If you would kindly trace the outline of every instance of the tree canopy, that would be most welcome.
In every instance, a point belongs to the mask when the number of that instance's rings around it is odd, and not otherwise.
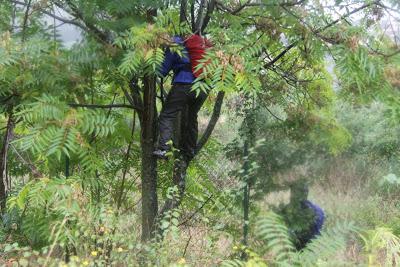
[[[255,203],[269,194],[286,188],[299,174],[282,178],[282,174],[300,166],[309,165],[312,173],[320,171],[316,162],[322,165],[333,158],[359,150],[366,139],[356,138],[358,124],[354,125],[339,116],[338,102],[351,103],[352,107],[373,105],[384,106],[380,119],[393,130],[400,119],[400,97],[399,93],[400,55],[399,39],[400,3],[395,0],[193,0],[167,1],[119,0],[115,1],[93,0],[8,0],[0,2],[0,199],[5,240],[22,243],[35,249],[48,248],[44,265],[50,264],[56,249],[67,262],[82,249],[87,252],[92,247],[103,247],[104,264],[129,264],[111,253],[131,235],[138,241],[121,250],[141,251],[159,265],[168,264],[157,260],[157,245],[169,234],[187,223],[207,206],[213,221],[219,213],[239,214],[235,207],[242,204],[250,213],[258,211]],[[200,66],[205,70],[193,85],[193,90],[210,92],[202,114],[204,121],[194,160],[182,157],[180,142],[185,116],[183,111],[175,126],[174,141],[176,145],[172,161],[159,163],[152,154],[159,134],[158,115],[164,102],[164,93],[170,89],[171,77],[159,79],[159,67],[163,60],[166,46],[181,54],[180,48],[171,41],[172,36],[187,36],[194,33],[204,35],[214,43]],[[214,136],[219,120],[225,114],[237,119],[237,134],[227,141]],[[392,159],[399,144],[394,137],[379,144],[365,147],[365,154],[384,155]],[[289,262],[313,261],[313,250],[295,256],[289,240],[282,259]],[[66,25],[72,25],[82,39],[67,47],[60,37],[60,30]],[[284,221],[277,215],[273,215],[257,226],[259,241],[274,238],[263,230],[271,224],[278,225]],[[141,231],[124,228],[124,220],[136,220],[140,218]],[[233,184],[220,183],[219,177],[235,177]],[[354,231],[353,225],[349,224],[336,231]],[[225,226],[232,229],[241,229],[237,222]],[[321,238],[328,239],[336,234],[334,229]],[[248,219],[245,214],[243,231],[247,232]],[[138,256],[136,263],[148,260]],[[248,250],[244,258],[253,258]],[[261,264],[257,255],[252,260]],[[227,162],[223,169],[219,161]]]

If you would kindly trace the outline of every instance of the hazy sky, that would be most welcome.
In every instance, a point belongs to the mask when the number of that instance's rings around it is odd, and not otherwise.
[[[81,39],[81,33],[80,29],[73,25],[69,24],[64,24],[61,22],[55,19],[55,23],[57,27],[57,32],[66,47],[70,47],[71,46],[76,42],[80,41]],[[55,12],[57,16],[69,19],[68,15],[63,11],[59,9],[56,9]],[[46,15],[45,20],[48,25],[54,25],[54,19],[51,17]]]
[[[72,46],[74,43],[80,41],[81,37],[80,32],[78,28],[72,25],[64,24],[58,28],[58,32],[65,46],[68,47]]]

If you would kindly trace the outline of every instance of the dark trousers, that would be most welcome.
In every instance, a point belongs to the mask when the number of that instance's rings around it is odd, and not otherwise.
[[[193,156],[197,144],[198,132],[198,124],[197,115],[202,105],[207,97],[206,93],[202,92],[196,97],[196,92],[191,91],[191,84],[173,84],[173,85],[167,97],[166,101],[160,114],[159,121],[160,136],[159,143],[159,149],[168,150],[171,148],[167,143],[172,139],[174,122],[177,117],[179,111],[184,110],[187,104],[188,112],[187,121],[181,124],[185,125],[186,129],[182,129],[183,134],[181,148],[186,155],[190,157]]]

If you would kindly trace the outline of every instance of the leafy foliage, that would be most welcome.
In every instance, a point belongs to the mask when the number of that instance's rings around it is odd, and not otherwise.
[[[335,255],[340,251],[346,248],[348,238],[350,233],[356,230],[353,224],[343,223],[345,224],[339,224],[332,228],[322,231],[322,234],[316,238],[302,251],[296,252],[289,235],[289,230],[285,225],[279,215],[270,212],[270,213],[260,218],[257,222],[256,232],[259,239],[265,242],[261,246],[263,251],[271,252],[271,257],[268,257],[267,263],[271,263],[277,266],[313,266],[321,264],[328,264],[331,266],[339,265],[340,263],[334,260]],[[228,266],[247,266],[248,263],[238,260],[223,262]]]
[[[34,247],[39,247],[52,242],[56,239],[65,244],[69,241],[73,241],[74,234],[70,226],[76,223],[79,218],[80,210],[79,195],[82,194],[79,184],[73,180],[43,178],[38,181],[32,181],[26,184],[17,195],[9,199],[9,209],[18,215],[15,228],[20,233],[31,241]]]
[[[264,211],[266,199],[274,192],[284,190],[290,182],[299,178],[321,180],[330,169],[329,163],[341,159],[358,161],[358,169],[379,165],[380,171],[371,181],[358,181],[384,200],[395,202],[397,192],[386,188],[397,184],[398,168],[399,74],[400,56],[396,37],[386,32],[384,24],[394,18],[399,1],[336,1],[330,4],[308,1],[232,1],[92,0],[34,0],[29,1],[1,1],[0,9],[0,177],[8,199],[7,210],[3,211],[0,232],[1,266],[4,258],[17,259],[19,265],[56,266],[60,265],[127,266],[133,265],[184,266],[194,262],[199,265],[216,265],[230,252],[229,245],[240,242],[243,189],[248,185],[250,200],[250,222]],[[154,210],[157,215],[158,206],[177,197],[174,162],[156,162],[151,156],[157,133],[157,114],[163,105],[164,89],[169,89],[170,77],[165,77],[165,88],[156,82],[166,47],[181,55],[182,48],[172,42],[171,36],[185,36],[195,31],[204,35],[214,43],[199,67],[205,70],[193,86],[193,90],[209,92],[208,106],[212,105],[216,91],[224,91],[226,104],[214,135],[191,163],[184,177],[185,189],[180,207],[171,210],[153,221],[139,220],[148,210],[143,208],[149,199],[145,193],[148,173],[152,171]],[[347,247],[347,236],[357,237],[353,224],[328,222],[322,235],[301,252],[296,252],[283,218],[271,213],[250,225],[249,246],[234,250],[233,257],[247,255],[247,261],[233,260],[223,262],[222,266],[306,266],[344,264],[336,254]],[[399,241],[397,236],[374,221],[375,230],[365,231],[361,240],[351,240],[364,247],[362,262],[378,265],[378,255],[385,254],[385,265],[398,264]],[[164,232],[161,239],[146,243],[139,240],[140,226],[156,224]],[[70,46],[62,42],[59,29],[67,24],[77,28],[81,39]],[[202,132],[211,112],[209,107],[199,118]],[[226,135],[233,141],[226,147],[229,161],[222,152]],[[198,250],[194,239],[200,236],[204,245]],[[221,124],[229,129],[219,136]],[[145,169],[149,162],[154,164],[154,170]]]
[[[376,229],[369,231],[364,235],[362,237],[364,241],[365,247],[364,249],[368,256],[368,264],[371,265],[377,264],[377,259],[381,252],[385,253],[385,266],[390,266],[398,264],[400,260],[398,253],[400,246],[400,241],[399,237],[393,234],[390,229],[380,227]]]
[[[295,250],[293,244],[288,235],[289,231],[278,214],[271,213],[257,220],[256,232],[259,239],[266,242],[266,249],[272,253],[278,262],[288,260],[291,252]]]
[[[71,110],[65,103],[61,102],[53,97],[44,95],[37,102],[25,106],[17,115],[22,120],[28,125],[36,125],[33,127],[28,127],[24,129],[28,134],[17,141],[22,150],[29,150],[34,154],[50,157],[54,154],[59,161],[62,155],[69,157],[74,156],[78,157],[82,162],[82,166],[85,170],[92,171],[96,170],[97,166],[92,160],[91,148],[89,144],[89,138],[95,136],[99,138],[103,138],[114,132],[116,123],[112,117],[108,117],[104,112],[89,110],[78,111],[73,109]]]

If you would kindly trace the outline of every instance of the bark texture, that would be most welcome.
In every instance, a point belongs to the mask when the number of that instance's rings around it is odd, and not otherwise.
[[[156,88],[155,77],[147,76],[144,79],[143,112],[141,118],[141,139],[142,157],[141,155],[142,163],[141,177],[142,195],[142,240],[146,241],[154,237],[154,230],[155,222],[158,211],[157,186],[157,163],[156,159],[152,154],[155,148],[157,128],[156,121],[157,123],[156,100]]]
[[[7,125],[3,138],[2,145],[0,153],[0,207],[2,212],[4,212],[6,207],[7,192],[10,185],[10,181],[7,178],[7,159],[9,148],[10,143],[12,138],[12,134],[14,127],[13,115],[12,110],[9,114]]]

